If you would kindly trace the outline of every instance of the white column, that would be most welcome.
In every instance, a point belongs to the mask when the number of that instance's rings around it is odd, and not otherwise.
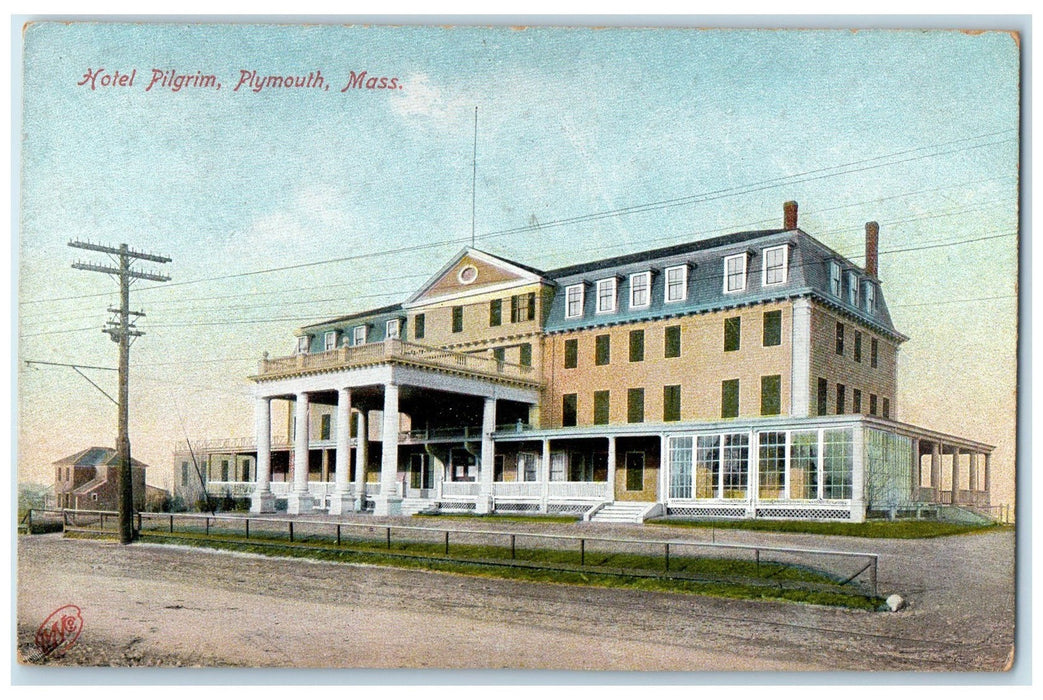
[[[991,504],[991,466],[990,461],[991,457],[991,453],[984,453],[983,458],[984,458],[983,471],[983,486],[985,493],[990,495],[986,503]]]
[[[910,502],[915,502],[919,500],[919,490],[922,478],[921,471],[920,438],[913,438],[911,446],[912,454],[912,465]]]
[[[757,440],[757,434],[754,430],[750,430],[748,434],[747,467],[747,484],[746,517],[751,518],[756,518],[756,507],[758,495],[759,477],[759,452]]]
[[[376,499],[374,515],[398,515],[400,511],[401,498],[395,490],[398,471],[399,406],[399,386],[389,383],[384,386],[384,397],[382,435],[382,447],[380,493]]]
[[[616,448],[616,436],[608,436],[607,479],[607,488],[606,499],[610,502],[614,502],[614,489],[616,470],[616,461],[617,457]]]
[[[659,476],[658,481],[658,491],[656,499],[657,502],[665,504],[668,498],[669,492],[669,488],[668,449],[667,451],[668,442],[667,435],[663,434],[660,438]]]
[[[968,489],[971,493],[970,497],[973,505],[974,494],[978,489],[977,453],[972,451],[968,453],[969,462],[968,465]]]
[[[941,481],[941,457],[940,446],[938,442],[932,442],[931,447],[930,472],[930,483],[933,494],[934,503],[940,503]]]
[[[954,447],[952,452],[951,475],[952,487],[951,496],[951,504],[956,505],[958,501],[958,494],[960,458],[960,453],[959,449]]]
[[[274,497],[270,489],[271,463],[271,399],[267,397],[259,397],[255,403],[255,432],[257,449],[256,486],[251,501],[251,513],[266,513],[275,511]]]
[[[794,417],[806,417],[810,415],[810,358],[811,336],[811,306],[808,299],[802,298],[794,301],[792,309],[791,338],[791,383],[790,414]]]
[[[480,514],[486,514],[493,511],[493,492],[495,451],[492,435],[496,427],[496,406],[497,402],[495,398],[485,398],[484,402],[481,442],[481,459],[479,475],[479,493],[475,513]]]
[[[359,512],[364,511],[365,499],[366,470],[368,463],[368,431],[367,414],[366,410],[360,410],[357,415],[356,441],[357,441],[355,492],[354,511]]]
[[[336,417],[336,435],[335,488],[330,504],[330,515],[339,515],[352,510],[354,504],[350,490],[351,449],[350,442],[351,392],[350,388],[339,388],[338,393],[338,401]]]
[[[852,427],[852,485],[851,518],[852,522],[864,522],[866,513],[865,494],[865,461],[864,456],[865,444],[863,427],[859,424]]]
[[[548,504],[549,494],[550,466],[551,461],[550,442],[549,438],[542,441],[542,449],[540,473],[541,489],[540,508],[540,512],[546,513]]]
[[[299,392],[296,398],[295,424],[294,461],[294,475],[292,489],[288,496],[288,514],[303,514],[312,512],[314,508],[314,501],[308,490],[309,450],[309,418],[310,408],[309,397],[306,392]]]

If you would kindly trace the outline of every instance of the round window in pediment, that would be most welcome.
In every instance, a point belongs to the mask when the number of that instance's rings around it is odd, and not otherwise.
[[[460,270],[458,274],[458,279],[461,284],[470,284],[476,281],[478,277],[478,271],[476,267],[472,265],[467,265]]]

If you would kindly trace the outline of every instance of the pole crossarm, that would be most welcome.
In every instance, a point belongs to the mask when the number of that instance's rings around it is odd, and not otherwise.
[[[137,251],[125,246],[119,248],[86,242],[80,241],[71,241],[67,244],[71,247],[118,255],[126,255],[132,258],[146,260],[154,262],[165,263],[171,262],[171,258]]]
[[[99,272],[137,279],[142,279],[161,282],[170,281],[171,277],[152,273],[143,272],[129,269],[124,270],[114,267],[89,263],[73,263],[72,267],[76,269]]]

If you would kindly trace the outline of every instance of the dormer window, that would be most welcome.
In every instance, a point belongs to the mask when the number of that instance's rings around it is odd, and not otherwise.
[[[866,312],[872,314],[876,313],[877,309],[877,303],[874,283],[867,280],[864,284],[864,303]]]
[[[739,254],[725,257],[724,262],[724,292],[727,293],[741,291],[745,290],[746,284],[746,279],[747,253]]]
[[[596,285],[597,295],[597,304],[596,309],[597,313],[608,313],[616,311],[616,293],[617,281],[615,277],[599,280]]]
[[[396,318],[397,319],[391,319],[386,322],[386,333],[385,337],[389,339],[396,339],[400,338],[401,320]]]
[[[324,333],[324,351],[328,352],[336,349],[337,337],[337,331],[328,331]]]
[[[859,282],[857,274],[853,273],[848,273],[847,296],[848,303],[857,308],[859,304]]]
[[[352,344],[355,346],[366,344],[367,340],[367,326],[363,325],[353,327],[352,336]]]
[[[686,265],[672,267],[665,269],[665,288],[664,297],[666,303],[685,301],[687,293],[687,273],[688,269]]]
[[[842,293],[841,284],[841,267],[839,263],[835,261],[830,261],[829,265],[830,271],[830,291],[833,296],[840,298]]]
[[[310,336],[305,335],[297,337],[297,354],[306,354],[309,352],[310,340]]]
[[[583,315],[584,301],[584,284],[576,284],[566,287],[566,318],[578,318]]]
[[[788,273],[788,245],[779,246],[765,249],[763,255],[764,263],[762,281],[763,286],[783,284],[787,281]]]
[[[630,276],[630,308],[644,308],[650,305],[651,272],[647,272],[637,273]]]

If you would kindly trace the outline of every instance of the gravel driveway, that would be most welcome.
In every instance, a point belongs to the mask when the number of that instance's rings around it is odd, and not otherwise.
[[[997,671],[1009,666],[1014,636],[1014,533],[1010,530],[924,540],[878,540],[718,530],[716,541],[880,553],[880,592],[905,595],[909,605],[899,613],[875,613],[769,601],[735,601],[687,595],[498,580],[379,567],[302,561],[144,544],[123,547],[107,542],[62,539],[60,535],[21,536],[18,540],[18,636],[21,661],[33,659],[35,629],[54,610],[71,602],[83,610],[84,630],[66,656],[35,661],[52,665],[178,665],[358,668],[649,670],[723,671],[734,670],[893,670]],[[709,539],[707,531],[677,528],[502,523],[499,529],[650,538]],[[450,527],[470,527],[468,521],[454,521]]]

